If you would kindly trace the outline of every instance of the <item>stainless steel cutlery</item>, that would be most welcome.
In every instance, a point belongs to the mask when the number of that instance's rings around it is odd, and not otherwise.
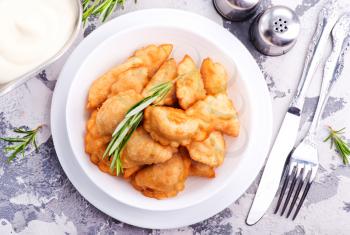
[[[338,20],[332,31],[333,49],[326,63],[324,70],[320,94],[314,117],[309,130],[303,140],[297,146],[291,155],[288,165],[285,170],[285,178],[277,204],[275,211],[277,213],[282,203],[286,191],[288,191],[280,215],[282,216],[288,207],[289,207],[286,217],[288,218],[296,205],[296,208],[292,219],[295,219],[315,178],[318,169],[319,163],[318,153],[316,145],[316,137],[318,124],[330,91],[335,81],[339,78],[343,65],[343,61],[344,55],[348,49],[350,28],[350,14],[346,14]],[[303,192],[300,198],[299,197],[302,190]],[[297,187],[294,193],[293,192],[295,187]],[[289,202],[292,197],[290,205]]]

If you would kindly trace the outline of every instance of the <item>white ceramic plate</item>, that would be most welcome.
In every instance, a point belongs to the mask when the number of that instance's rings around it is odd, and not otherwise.
[[[259,104],[254,101],[253,87],[249,87],[250,78],[255,76],[244,66],[239,77],[236,71],[235,63],[240,53],[227,51],[214,41],[207,40],[205,32],[191,30],[180,27],[157,25],[144,25],[119,32],[105,41],[92,51],[85,59],[74,77],[69,92],[66,113],[68,135],[74,155],[87,176],[102,190],[117,200],[131,206],[148,210],[175,210],[195,205],[217,193],[232,179],[239,180],[238,176],[244,173],[234,170],[241,160],[246,157],[253,157],[252,151],[254,142],[259,142],[256,133],[261,131],[259,125],[259,113],[255,112]],[[226,137],[227,152],[224,164],[216,169],[216,177],[212,180],[196,177],[189,177],[186,182],[186,189],[175,197],[162,200],[156,200],[144,196],[133,188],[131,184],[119,177],[115,177],[102,173],[89,159],[84,149],[84,135],[88,114],[85,110],[88,91],[93,81],[116,64],[121,63],[132,54],[135,49],[153,43],[157,44],[170,43],[174,45],[173,55],[179,62],[187,52],[199,65],[203,59],[209,56],[223,64],[227,69],[229,77],[229,87],[228,92],[235,102],[238,108],[241,125],[241,135],[237,138]]]
[[[57,83],[52,105],[52,132],[57,153],[62,166],[70,180],[83,196],[98,208],[115,218],[137,226],[152,228],[169,228],[187,225],[200,221],[213,215],[223,209],[242,195],[252,182],[262,166],[270,144],[272,120],[270,98],[261,73],[253,58],[240,42],[226,30],[206,18],[190,13],[174,10],[159,9],[134,12],[117,18],[99,28],[82,42],[72,54],[65,66]],[[237,155],[227,157],[223,166],[218,170],[217,178],[212,181],[204,179],[195,179],[187,184],[184,193],[177,198],[161,201],[144,198],[126,184],[121,187],[129,191],[122,197],[115,196],[118,190],[104,188],[111,185],[124,184],[113,177],[101,173],[88,159],[82,152],[79,145],[83,146],[79,139],[83,139],[83,126],[81,120],[77,119],[77,129],[67,122],[68,130],[78,130],[76,134],[70,132],[70,138],[74,146],[79,146],[73,152],[70,147],[65,128],[65,110],[73,111],[70,108],[77,108],[77,116],[81,116],[85,102],[87,88],[94,77],[109,68],[112,64],[108,64],[96,71],[86,69],[91,54],[97,55],[102,52],[103,47],[114,43],[129,34],[139,32],[141,36],[144,28],[155,33],[170,29],[178,29],[177,33],[193,32],[184,38],[184,41],[176,41],[169,31],[167,35],[160,38],[149,35],[144,35],[143,41],[130,39],[120,57],[108,57],[109,61],[115,58],[117,63],[141,44],[167,42],[172,39],[175,46],[179,45],[180,50],[179,54],[195,49],[194,53],[201,52],[204,47],[210,44],[209,48],[201,54],[197,55],[199,60],[202,56],[210,56],[224,64],[228,69],[232,78],[233,72],[229,65],[234,61],[238,68],[241,77],[232,84],[232,91],[238,91],[235,86],[240,88],[241,93],[244,97],[244,102],[239,101],[244,125],[244,129],[247,139],[238,149],[231,148],[230,152]],[[69,89],[78,92],[74,84],[84,71],[94,73],[86,79],[87,86],[79,82],[81,92],[76,97],[77,101],[67,105],[67,95]],[[148,211],[139,208],[149,209],[147,203],[160,208],[159,211]],[[131,204],[125,196],[132,194],[137,203]],[[204,191],[200,188],[214,189],[209,195],[203,195]],[[192,38],[200,39],[186,47]],[[101,186],[101,181],[95,181],[94,176],[105,182]],[[104,39],[112,35],[116,35],[103,43]],[[170,206],[179,202],[181,206]],[[138,19],[144,19],[141,26]],[[237,102],[241,97],[233,97]],[[67,121],[71,120],[68,114]]]

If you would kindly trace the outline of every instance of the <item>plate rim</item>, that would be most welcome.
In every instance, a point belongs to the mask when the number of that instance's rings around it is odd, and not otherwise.
[[[113,28],[112,25],[116,25],[117,22],[125,21],[133,24],[131,19],[137,16],[148,15],[150,16],[149,20],[159,19],[163,17],[167,18],[170,14],[174,14],[178,16],[190,18],[195,18],[208,24],[211,24],[210,27],[217,27],[223,32],[225,29],[221,26],[202,16],[192,13],[180,10],[168,9],[148,9],[146,10],[135,11],[116,18],[100,27],[91,34],[82,42],[78,46],[73,52],[66,62],[63,68],[54,93],[52,101],[51,112],[52,114],[56,114],[55,107],[60,105],[60,103],[57,90],[66,85],[64,79],[65,78],[60,78],[71,69],[74,69],[79,63],[72,58],[79,58],[79,53],[83,47],[90,47],[107,39],[102,35],[109,34],[108,30],[114,30],[114,34],[120,31],[117,27]],[[72,179],[71,169],[67,165],[64,158],[60,157],[63,150],[59,144],[58,133],[63,130],[56,129],[55,124],[58,121],[65,121],[51,114],[51,120],[52,134],[57,155],[61,165],[67,176],[75,187],[80,193],[85,198],[100,210],[110,215],[110,216],[130,224],[146,228],[174,228],[195,223],[207,218],[220,211],[229,205],[240,196],[236,196],[236,198],[226,199],[225,204],[212,210],[209,214],[204,215],[200,214],[197,218],[186,218],[186,221],[172,220],[173,224],[169,226],[168,221],[156,224],[143,223],[141,220],[137,222],[132,221],[124,216],[114,212],[109,208],[104,207],[94,198],[86,193],[90,189],[78,184],[78,180],[74,178]],[[248,188],[257,176],[265,161],[270,146],[272,134],[272,108],[271,99],[268,91],[267,86],[264,82],[263,76],[259,68],[254,59],[249,52],[244,46],[235,36],[228,32],[226,32],[232,39],[236,40],[247,53],[247,56],[254,62],[255,66],[259,71],[259,77],[262,78],[259,82],[262,90],[269,98],[265,105],[267,105],[265,110],[264,110],[268,120],[265,124],[267,131],[265,138],[266,142],[268,142],[262,151],[266,157],[261,157],[259,162],[255,167],[256,174],[249,179],[246,188],[238,195],[242,195]],[[150,213],[149,211],[141,210],[143,209],[131,208],[141,213]],[[118,203],[120,207],[127,207],[123,209],[132,210],[129,206]],[[156,212],[152,211],[151,214],[166,214],[171,212],[166,212],[162,213],[158,211]],[[184,211],[194,208],[193,207],[182,209]],[[181,209],[176,212],[182,211]],[[62,133],[66,135],[68,133]],[[143,220],[145,218],[141,216]]]

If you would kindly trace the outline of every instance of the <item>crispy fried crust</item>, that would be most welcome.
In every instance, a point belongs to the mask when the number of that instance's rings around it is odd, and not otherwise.
[[[149,132],[152,138],[164,145],[170,145],[174,147],[178,147],[180,145],[187,145],[193,140],[201,141],[208,137],[208,133],[211,129],[210,125],[204,122],[199,119],[187,116],[183,110],[170,107],[160,106],[149,106],[145,111],[144,122],[144,126],[145,130]]]
[[[110,96],[116,95],[121,92],[129,90],[134,90],[135,92],[140,94],[143,89],[148,82],[148,69],[145,67],[137,67],[139,68],[134,68],[121,73],[118,75],[116,80],[113,84],[111,88],[111,91]]]
[[[108,98],[103,104],[97,113],[96,120],[96,124],[97,130],[100,135],[111,135],[114,131],[117,126],[124,118],[127,111],[135,104],[142,99],[141,95],[132,90],[122,92],[115,96]]]
[[[144,65],[148,68],[148,73],[151,78],[156,72],[159,68],[169,56],[171,54],[173,47],[171,44],[163,44],[158,46],[154,45],[150,45],[135,51],[134,55],[133,56],[138,58],[142,60]]]
[[[125,168],[123,171],[123,178],[126,179],[131,179],[133,175],[137,173],[141,168],[142,170],[142,166],[133,166],[135,167]]]
[[[186,55],[180,63],[179,63],[177,71],[179,78],[176,82],[176,96],[178,99],[179,104],[181,108],[186,109],[197,101],[205,98],[206,94],[204,87],[203,81],[201,75],[194,62],[190,56]]]
[[[124,63],[115,67],[107,72],[99,78],[94,81],[89,90],[88,97],[87,109],[92,110],[100,106],[107,98],[110,93],[110,89],[113,84],[117,79],[119,74],[124,72],[132,68],[136,68],[142,66],[143,64],[143,60],[139,58],[133,57],[131,57]]]
[[[149,134],[140,126],[132,135],[124,149],[122,154],[124,158],[135,163],[139,165],[146,165],[160,163],[164,162],[170,159],[177,150],[176,148],[169,146],[164,146],[153,140]]]
[[[221,132],[216,131],[214,132],[210,133],[209,137],[203,141],[197,142],[194,141],[190,143],[187,147],[190,157],[194,160],[212,167],[217,167],[221,165],[223,163],[225,154],[225,143],[224,138]]]
[[[214,178],[215,176],[215,172],[214,167],[209,166],[199,162],[193,161],[191,163],[189,174],[190,176],[194,176],[210,178]]]
[[[90,156],[90,160],[99,167],[100,170],[104,172],[108,173],[115,176],[115,172],[111,172],[109,169],[110,162],[109,162],[108,158],[103,159],[103,155],[106,148],[111,138],[110,136],[101,136],[98,132],[96,126],[96,121],[97,111],[94,111],[91,115],[87,123],[87,131],[85,137],[85,149],[86,153]]]
[[[190,158],[188,150],[184,147],[180,147],[179,150],[179,155],[180,153],[182,157],[183,156],[187,163],[185,164],[189,165],[189,170],[188,175],[191,176],[197,176],[201,177],[214,178],[215,176],[215,172],[214,167],[209,166],[199,162],[195,161],[194,160]]]
[[[208,95],[215,95],[221,93],[226,93],[227,87],[228,77],[225,68],[219,63],[215,63],[209,58],[207,58],[203,60],[201,67],[201,73],[205,89]]]
[[[199,101],[192,106],[186,110],[186,114],[190,116],[199,118],[204,121],[213,124],[214,129],[222,132],[226,134],[234,137],[238,136],[240,127],[237,111],[236,111],[232,102],[226,94],[221,93],[214,96],[208,96],[203,100]]]
[[[151,94],[150,90],[157,85],[158,85],[165,82],[171,81],[175,79],[177,75],[177,68],[175,60],[173,58],[168,60],[159,68],[159,69],[151,79],[141,94],[145,97]],[[175,88],[173,85],[173,87],[169,92],[167,96],[163,100],[156,104],[161,105],[174,105],[176,101]]]
[[[146,167],[136,173],[134,177],[131,182],[135,189],[139,190],[144,195],[148,197],[159,199],[167,198],[176,196],[179,192],[183,190],[186,184],[184,184],[189,172],[189,165],[187,160],[179,154],[175,154],[172,158],[165,162]]]

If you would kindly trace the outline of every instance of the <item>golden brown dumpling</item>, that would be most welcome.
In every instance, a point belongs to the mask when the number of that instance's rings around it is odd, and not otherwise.
[[[201,177],[214,178],[215,176],[215,172],[214,167],[209,166],[199,162],[195,161],[194,160],[190,158],[188,150],[184,147],[180,147],[179,150],[179,154],[180,154],[185,158],[187,158],[190,162],[189,176],[197,176]]]
[[[142,169],[142,166],[133,166],[135,167],[124,168],[123,171],[123,178],[126,179],[130,179],[135,173],[141,169]]]
[[[138,93],[141,93],[143,89],[148,82],[148,69],[145,67],[139,67],[137,68],[133,68],[124,72],[120,73],[117,77],[116,81],[113,84],[111,88],[111,96],[115,95],[121,92],[129,90],[133,90]]]
[[[112,175],[115,175],[115,171],[111,172],[109,168],[110,164],[108,157],[107,157],[103,159],[103,155],[111,138],[110,136],[101,136],[97,130],[96,125],[96,121],[97,111],[94,111],[91,115],[87,123],[87,132],[85,136],[85,152],[90,155],[90,160],[99,167],[100,170],[104,172],[108,173]]]
[[[98,132],[102,135],[111,135],[114,131],[117,126],[124,118],[128,110],[139,101],[143,98],[141,95],[132,90],[122,92],[117,95],[111,97],[106,100],[98,111],[96,119],[96,124]]]
[[[209,166],[202,163],[198,162],[192,160],[191,163],[189,174],[191,176],[196,176],[210,178],[214,178],[215,176],[215,172],[214,167]]]
[[[99,78],[98,79],[94,81],[89,90],[87,107],[90,111],[100,106],[107,98],[110,92],[110,89],[113,83],[116,81],[119,74],[128,70],[132,68],[134,68],[142,66],[143,62],[143,60],[139,58],[133,57],[131,57],[124,63],[115,67],[107,72]]]
[[[216,131],[211,133],[210,134],[207,139],[204,140],[199,142],[194,141],[190,143],[187,147],[190,157],[194,160],[212,167],[216,167],[220,166],[223,162],[225,154],[225,141],[223,136],[221,132]]]
[[[156,73],[151,79],[145,88],[142,93],[144,97],[151,95],[151,94],[150,90],[157,85],[161,84],[165,82],[171,81],[175,79],[177,75],[177,68],[176,63],[174,59],[169,59],[162,65]],[[173,87],[169,92],[167,96],[161,101],[156,104],[160,105],[164,105],[162,104],[168,105],[172,105],[176,102],[175,87],[174,85]]]
[[[183,190],[185,185],[185,181],[188,175],[190,166],[190,162],[188,158],[183,157],[179,154],[175,154],[172,158],[167,161],[163,163],[153,165],[146,167],[141,170],[137,172],[132,181],[132,185],[143,194],[148,197],[159,199],[167,198],[176,196],[179,192]]]
[[[192,106],[186,110],[186,114],[190,116],[199,118],[206,122],[213,124],[214,129],[222,132],[226,134],[234,137],[238,136],[240,126],[237,113],[232,102],[226,94],[222,93],[214,96],[208,96],[203,100],[199,101]]]
[[[201,73],[204,84],[205,89],[208,95],[215,95],[221,93],[226,93],[227,87],[228,77],[225,68],[219,63],[215,63],[209,58],[207,58],[203,60],[201,67]]]
[[[194,62],[190,56],[186,55],[180,63],[179,63],[177,71],[180,78],[176,82],[176,96],[178,99],[179,104],[181,108],[186,109],[197,101],[205,98],[206,94],[204,87],[203,81],[201,75]]]
[[[135,51],[134,56],[142,60],[144,64],[148,69],[148,73],[151,78],[159,68],[166,60],[168,58],[172,51],[173,47],[171,44],[163,44],[158,46],[154,45],[150,45]]]
[[[208,135],[208,130],[211,128],[210,125],[200,120],[200,119],[191,117],[186,115],[185,111],[178,109],[170,107],[160,106],[149,106],[145,111],[144,122],[144,126],[145,130],[149,132],[152,138],[157,141],[164,145],[170,145],[174,147],[178,147],[180,145],[188,145],[191,141],[195,140],[200,141],[205,139]]]
[[[124,149],[122,154],[124,158],[129,160],[135,163],[140,165],[160,163],[164,162],[170,159],[177,150],[178,149],[168,146],[164,146],[154,141],[148,133],[140,126],[132,135]]]

